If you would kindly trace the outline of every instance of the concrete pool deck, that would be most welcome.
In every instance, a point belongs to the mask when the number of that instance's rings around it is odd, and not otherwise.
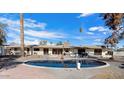
[[[25,64],[20,64],[10,69],[6,69],[0,70],[0,78],[3,79],[124,79],[124,69],[120,69],[118,66],[122,63],[124,62],[113,62],[105,61],[111,65],[106,67],[101,68],[91,69],[86,69],[80,68],[82,69],[78,70],[75,68],[58,68],[60,69],[55,68],[51,68],[47,67],[43,68],[37,68],[29,66],[23,65]],[[24,61],[28,60],[30,59],[20,59]],[[35,60],[39,59],[37,58],[35,59],[33,60]]]

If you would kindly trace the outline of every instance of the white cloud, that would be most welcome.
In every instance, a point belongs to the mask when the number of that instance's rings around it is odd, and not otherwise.
[[[58,38],[64,38],[65,36],[66,35],[55,31],[46,31],[44,30],[47,24],[42,22],[37,22],[36,20],[30,19],[25,19],[24,22],[24,26],[28,28],[27,29],[26,28],[24,32],[25,34],[25,43],[26,45],[39,44],[40,37],[41,38],[51,39]],[[8,18],[4,17],[0,17],[0,22],[7,24],[8,24],[8,31],[7,36],[12,39],[8,40],[8,43],[14,42],[18,44],[20,44],[20,35],[19,37],[20,31],[20,22],[19,20],[15,20]],[[39,28],[42,30],[40,31],[34,30],[34,28]]]
[[[0,17],[0,22],[3,23],[7,24],[9,26],[15,26],[15,27],[20,25],[19,20],[12,20],[8,18]]]
[[[30,19],[25,19],[24,24],[25,27],[34,28],[38,28],[45,29],[45,28],[47,24],[45,23],[37,22],[36,20]]]
[[[7,43],[9,44],[13,42],[17,44],[20,44],[20,38],[18,36],[17,38],[15,37],[14,36],[12,40],[8,40]]]
[[[99,42],[93,42],[92,45],[101,45],[103,43]]]
[[[24,20],[28,22],[34,23],[37,21],[32,19],[28,18]]]
[[[9,26],[8,28],[10,31],[14,31],[20,33],[20,28],[19,27],[15,27]],[[13,33],[15,32],[11,32]]]
[[[32,30],[28,30],[30,29],[26,30],[25,29],[24,34],[29,36],[33,37],[37,38],[35,37],[42,38],[52,39],[55,38],[65,38],[66,35],[61,33],[54,32],[44,31],[40,30],[42,31]],[[20,32],[20,29],[18,28],[9,28],[13,31]]]
[[[29,19],[25,19],[24,24],[25,27],[27,27],[29,28],[25,30],[25,34],[32,36],[40,37],[43,38],[41,37],[48,38],[63,38],[64,36],[64,34],[53,32],[55,31],[50,32],[48,31],[44,31],[45,28],[47,24],[45,23],[35,21],[37,20]],[[8,29],[13,31],[20,32],[20,24],[19,20],[13,20],[8,18],[0,17],[0,22],[8,24]],[[33,30],[31,30],[37,27],[42,29],[40,30],[42,31]]]
[[[84,13],[80,14],[77,18],[85,17],[95,14],[93,13]]]
[[[25,45],[38,45],[39,44],[39,40],[37,38],[29,37],[25,36],[25,41],[24,39]],[[8,40],[8,42],[9,44],[13,42],[17,44],[20,44],[20,36],[14,33],[8,33],[9,37],[12,37],[12,40]]]
[[[8,39],[7,42],[8,44],[13,42],[19,44],[20,44],[20,38],[19,34],[14,33],[10,32],[8,34],[7,32],[7,37],[11,38],[12,39]]]
[[[95,34],[91,32],[87,32],[88,33],[86,34],[93,35]]]
[[[25,32],[25,36],[26,35],[37,37],[42,38],[46,38],[50,39],[55,38],[65,38],[65,35],[60,33],[53,32],[45,31],[41,31],[29,30],[25,30],[24,34]]]
[[[89,31],[98,31],[105,35],[109,34],[110,32],[111,34],[111,30],[109,30],[109,29],[102,26],[93,26],[95,27],[91,27],[90,26]]]
[[[103,32],[104,35],[108,34],[106,33],[108,32]]]
[[[24,39],[25,37],[25,40],[31,40],[32,41],[37,39],[38,40],[40,39],[38,38],[25,35]]]
[[[97,42],[101,42],[102,40],[98,38],[93,41]]]
[[[77,40],[81,40],[84,39],[80,36],[73,37]]]
[[[39,40],[37,38],[29,37],[25,36],[25,41],[24,39],[25,45],[35,45],[39,44]],[[20,44],[20,36],[14,33],[8,33],[7,35],[12,38],[12,40],[8,40],[8,44],[9,43],[15,42],[16,44]]]
[[[39,44],[39,40],[32,40],[34,41],[30,40],[25,40],[25,45],[38,45]]]
[[[25,19],[24,22],[24,27],[33,28],[31,29],[36,28],[45,29],[45,28],[47,24],[42,22],[37,22],[36,20],[30,19]],[[14,27],[20,27],[20,21],[18,20],[13,20],[8,18],[0,17],[0,22],[7,24],[9,25],[7,26]]]
[[[104,31],[107,31],[108,29],[101,26],[93,26],[95,27],[91,27],[90,26],[89,31],[102,31],[100,32]]]

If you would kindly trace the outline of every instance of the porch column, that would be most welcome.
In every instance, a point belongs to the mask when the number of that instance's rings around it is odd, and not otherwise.
[[[51,55],[52,55],[52,49],[50,47],[49,50],[48,54]]]
[[[43,55],[44,55],[43,48],[40,48],[40,54]]]

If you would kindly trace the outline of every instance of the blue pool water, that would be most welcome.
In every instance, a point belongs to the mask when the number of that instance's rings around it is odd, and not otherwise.
[[[81,63],[81,67],[83,68],[94,67],[103,66],[107,64],[105,63],[100,61],[92,60],[77,60],[79,61],[75,60],[70,60],[60,61],[56,60],[58,61],[52,60],[41,60],[43,61],[39,60],[34,60],[36,61],[28,61],[24,63],[26,64],[36,66],[46,67],[50,67],[63,68],[76,68],[76,62],[80,62]]]

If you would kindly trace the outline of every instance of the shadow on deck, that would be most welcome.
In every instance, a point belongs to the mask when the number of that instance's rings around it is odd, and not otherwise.
[[[5,70],[11,69],[17,67],[18,65],[24,63],[22,62],[15,62],[16,59],[20,57],[21,56],[0,56],[0,71]]]

